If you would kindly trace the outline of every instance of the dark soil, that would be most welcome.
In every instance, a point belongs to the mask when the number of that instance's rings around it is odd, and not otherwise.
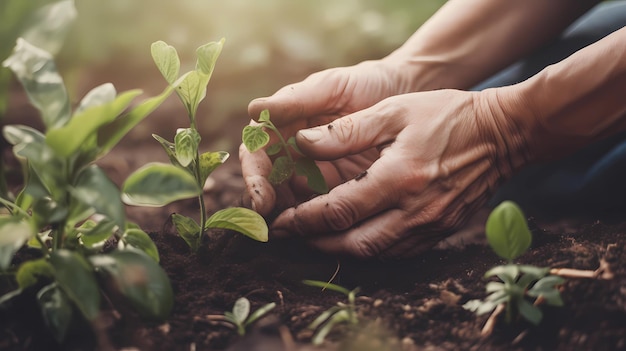
[[[168,220],[170,212],[194,213],[195,201],[184,201],[165,209],[129,209],[129,217],[151,233],[160,251],[162,265],[170,277],[175,293],[175,306],[171,317],[163,323],[141,322],[130,314],[121,316],[111,313],[98,340],[101,348],[136,350],[355,350],[626,350],[626,222],[619,220],[550,221],[530,219],[534,240],[531,249],[518,262],[543,266],[596,270],[602,260],[607,262],[612,279],[569,279],[563,286],[562,295],[566,305],[561,308],[541,306],[545,317],[538,327],[518,320],[508,326],[500,317],[491,336],[481,336],[481,330],[488,316],[477,316],[461,307],[467,300],[485,297],[483,273],[492,266],[502,263],[484,243],[481,226],[485,211],[470,228],[420,257],[401,261],[359,261],[328,256],[310,249],[296,240],[258,243],[232,232],[214,232],[199,255],[191,254],[184,241],[175,234]],[[72,336],[67,344],[56,348],[49,337],[41,334],[41,321],[36,310],[31,308],[14,315],[2,314],[0,325],[0,350],[82,350],[95,348],[93,333],[87,330]],[[306,327],[321,312],[339,302],[345,302],[344,295],[303,285],[302,279],[329,280],[338,268],[338,273],[333,282],[351,289],[361,287],[356,303],[360,324],[352,329],[344,327],[331,334],[323,348],[315,348],[310,343],[311,334]],[[238,162],[234,159],[214,173],[215,185],[206,192],[209,212],[239,203],[243,189]],[[257,322],[245,337],[239,337],[234,329],[213,320],[209,317],[231,309],[235,299],[246,296],[255,308],[274,301],[278,305],[270,314]],[[142,164],[145,158],[161,159],[161,151],[152,144],[121,145],[101,165],[117,181]],[[241,131],[237,124],[232,130]]]

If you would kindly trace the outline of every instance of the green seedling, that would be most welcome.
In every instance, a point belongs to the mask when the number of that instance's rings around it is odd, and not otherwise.
[[[519,315],[534,325],[538,325],[544,315],[535,302],[539,299],[549,305],[562,306],[563,302],[557,287],[566,281],[561,277],[550,274],[550,268],[546,268],[516,264],[512,261],[527,251],[530,246],[532,237],[523,213],[517,205],[510,201],[505,201],[494,209],[488,218],[485,230],[489,244],[496,254],[509,262],[505,265],[500,265],[492,268],[485,273],[485,278],[497,277],[500,281],[491,281],[487,283],[486,290],[490,295],[484,300],[470,300],[463,307],[480,315],[494,311],[499,306],[504,305],[506,309],[505,320],[510,323],[515,316]]]
[[[323,290],[328,289],[346,295],[348,302],[347,304],[341,302],[320,314],[307,328],[315,332],[311,342],[315,345],[321,345],[332,329],[341,324],[347,324],[351,326],[356,326],[359,322],[356,311],[356,306],[355,302],[357,293],[359,292],[359,288],[349,290],[341,286],[327,282],[312,280],[304,280],[303,283],[307,285],[320,288]]]
[[[173,142],[154,134],[153,137],[160,143],[170,160],[171,164],[150,163],[129,176],[123,186],[123,199],[126,204],[144,206],[163,206],[177,200],[197,197],[200,209],[200,221],[178,214],[171,216],[178,233],[187,243],[194,252],[199,250],[204,233],[211,228],[223,228],[237,231],[253,239],[264,242],[268,240],[268,228],[263,218],[255,212],[246,208],[236,207],[221,210],[207,218],[203,193],[203,186],[211,173],[228,159],[229,155],[226,151],[199,153],[201,137],[198,131],[196,114],[199,104],[205,97],[207,86],[224,43],[223,39],[218,42],[211,42],[196,49],[197,61],[195,69],[179,77],[180,60],[175,48],[160,40],[152,44],[151,51],[154,62],[171,88],[175,90],[187,111],[190,127],[178,129]]]
[[[257,125],[249,125],[245,127],[242,132],[242,139],[243,143],[250,152],[255,152],[266,146],[270,140],[270,136],[265,129],[272,131],[278,137],[278,142],[267,147],[265,151],[269,156],[278,156],[274,159],[271,172],[268,177],[269,182],[276,185],[289,179],[294,173],[303,176],[307,177],[307,185],[314,191],[319,194],[323,194],[328,192],[328,187],[320,170],[315,161],[303,155],[296,143],[294,137],[289,137],[286,142],[282,135],[270,119],[270,115],[269,110],[263,110],[260,115]],[[293,153],[299,157],[294,158]],[[282,152],[281,156],[276,155]]]
[[[235,326],[239,335],[244,336],[246,332],[246,328],[276,307],[276,303],[269,303],[261,307],[251,314],[250,313],[250,301],[244,297],[240,297],[235,303],[232,310],[224,313],[224,319]]]
[[[175,88],[169,87],[159,95],[131,106],[132,101],[141,94],[139,89],[118,94],[112,84],[103,84],[88,92],[73,112],[65,86],[50,53],[20,38],[12,55],[2,63],[12,70],[25,89],[31,102],[39,111],[43,121],[43,132],[24,125],[8,125],[3,128],[3,136],[13,147],[13,153],[23,166],[24,186],[16,196],[0,200],[7,210],[0,214],[0,270],[15,277],[15,290],[0,298],[0,305],[10,304],[13,299],[23,294],[34,297],[41,310],[44,321],[57,340],[62,341],[75,320],[85,320],[95,325],[104,301],[103,293],[123,297],[144,318],[163,320],[169,315],[173,304],[172,289],[168,278],[158,263],[159,258],[157,248],[148,235],[134,224],[127,221],[120,191],[95,162],[110,151],[130,130],[163,102]],[[25,261],[17,267],[12,265],[14,254],[25,245],[40,251],[39,258]],[[117,244],[116,249],[104,251],[105,243]]]

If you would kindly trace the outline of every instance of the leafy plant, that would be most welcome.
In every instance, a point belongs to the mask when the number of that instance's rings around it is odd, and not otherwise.
[[[520,208],[514,203],[510,201],[505,201],[495,208],[491,213],[488,218],[485,230],[489,244],[496,254],[508,261],[507,265],[500,265],[492,268],[485,273],[485,278],[497,277],[501,281],[491,281],[487,283],[486,290],[490,295],[484,300],[470,300],[463,307],[480,315],[491,312],[498,306],[504,304],[506,308],[506,321],[509,322],[518,314],[528,321],[535,325],[539,324],[543,316],[542,312],[537,305],[528,300],[535,302],[539,299],[550,305],[557,306],[564,305],[557,287],[566,281],[561,277],[549,274],[551,268],[544,268],[527,265],[514,264],[513,260],[525,253],[530,246],[532,237],[525,218]]]
[[[93,89],[81,101],[72,113],[67,92],[50,53],[20,38],[12,55],[2,64],[12,70],[25,89],[31,102],[40,112],[44,126],[43,133],[25,125],[8,125],[3,128],[3,136],[13,147],[13,152],[23,165],[24,185],[16,197],[0,200],[8,210],[0,215],[0,270],[14,274],[17,288],[0,298],[0,303],[4,304],[23,294],[34,294],[46,324],[58,341],[63,340],[74,320],[84,319],[93,324],[100,314],[103,293],[124,297],[141,316],[152,319],[164,319],[172,309],[173,299],[169,280],[160,266],[157,248],[146,233],[134,224],[127,221],[119,189],[94,162],[109,152],[130,130],[163,102],[175,88],[169,87],[159,95],[131,107],[133,100],[143,92],[137,89],[118,94],[112,84],[104,84]],[[40,257],[20,264],[16,269],[11,266],[13,255],[25,245],[40,251]],[[104,243],[116,243],[116,249],[103,251]]]
[[[198,131],[196,114],[199,104],[206,95],[206,89],[224,42],[223,38],[220,42],[211,42],[196,49],[197,61],[195,69],[179,77],[180,61],[175,48],[160,40],[152,44],[151,51],[154,62],[171,88],[176,88],[176,92],[187,111],[190,127],[177,129],[173,143],[153,133],[153,137],[161,144],[172,164],[153,163],[146,165],[128,177],[123,186],[123,199],[126,204],[145,206],[163,206],[177,200],[198,197],[200,210],[200,224],[193,219],[179,214],[173,214],[172,219],[177,231],[195,253],[199,249],[203,235],[209,228],[219,228],[235,230],[253,239],[264,242],[268,240],[268,228],[263,218],[255,212],[246,208],[236,207],[221,210],[207,218],[202,188],[212,171],[225,162],[230,155],[225,151],[199,153],[201,137]]]
[[[242,132],[242,139],[243,143],[250,152],[255,152],[266,146],[270,141],[270,136],[265,129],[271,130],[278,137],[278,142],[267,147],[265,151],[270,156],[275,156],[282,152],[282,155],[275,158],[273,164],[268,180],[273,184],[279,184],[290,178],[294,173],[303,176],[307,177],[307,185],[315,192],[321,194],[328,192],[328,187],[320,170],[314,160],[307,157],[299,150],[294,137],[290,137],[286,141],[270,119],[270,114],[268,110],[263,110],[260,115],[257,125],[249,125],[245,127]],[[295,159],[292,152],[299,156]]]
[[[303,283],[310,286],[331,290],[346,295],[348,299],[348,303],[337,302],[337,305],[330,308],[319,315],[307,328],[315,332],[311,342],[315,345],[321,345],[331,330],[340,324],[357,325],[359,321],[357,315],[355,301],[359,288],[349,290],[341,286],[327,282],[312,280],[304,280]]]
[[[246,334],[246,328],[257,320],[262,317],[276,307],[276,303],[269,303],[261,307],[251,314],[250,313],[250,301],[244,297],[240,297],[235,303],[231,312],[228,311],[224,313],[224,319],[234,325],[237,329],[238,334],[242,336]]]

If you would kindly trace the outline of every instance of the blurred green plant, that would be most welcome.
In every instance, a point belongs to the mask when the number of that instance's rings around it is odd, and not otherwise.
[[[484,278],[498,277],[500,281],[489,281],[486,285],[486,292],[491,294],[483,300],[469,300],[463,307],[480,315],[494,311],[499,305],[505,305],[506,310],[505,319],[508,324],[519,315],[531,323],[538,325],[544,315],[537,305],[527,301],[531,298],[534,303],[538,298],[549,305],[562,306],[563,302],[557,287],[563,284],[566,280],[561,277],[549,274],[551,269],[527,265],[520,265],[513,263],[514,259],[525,253],[531,245],[532,237],[522,210],[512,201],[504,201],[491,212],[488,218],[485,229],[488,242],[495,253],[509,262],[505,265],[499,265],[492,268],[485,273]]]
[[[148,235],[133,223],[127,221],[119,189],[95,163],[116,145],[122,137],[162,103],[175,89],[169,86],[160,94],[131,107],[133,100],[143,92],[137,89],[118,94],[112,84],[103,84],[87,93],[73,112],[63,80],[50,53],[19,37],[13,53],[3,64],[12,70],[25,89],[31,102],[39,111],[44,125],[43,132],[24,125],[8,125],[3,128],[3,136],[13,147],[13,153],[23,166],[23,187],[15,198],[0,200],[7,210],[0,214],[0,270],[14,275],[17,289],[0,297],[0,306],[4,307],[23,294],[35,298],[47,326],[58,341],[63,341],[76,320],[86,320],[94,327],[100,315],[104,295],[123,297],[144,318],[161,320],[169,315],[173,304],[172,289],[168,278],[158,263],[159,257],[157,248]],[[12,266],[14,254],[25,245],[39,251],[38,258],[24,261],[16,268]],[[105,243],[117,244],[116,249],[104,251]]]
[[[209,228],[223,228],[237,231],[255,240],[264,242],[268,240],[268,228],[264,219],[254,211],[245,208],[235,207],[220,210],[207,218],[203,192],[203,187],[211,173],[228,159],[229,154],[223,151],[199,153],[201,137],[198,131],[196,114],[200,103],[206,96],[206,87],[211,77],[218,57],[222,50],[224,40],[217,42],[211,42],[196,49],[197,59],[196,68],[180,77],[180,59],[175,48],[162,41],[152,43],[151,50],[154,61],[165,79],[175,89],[187,112],[190,128],[178,128],[173,143],[153,133],[153,137],[160,143],[170,160],[171,164],[153,163],[146,165],[129,176],[123,186],[123,199],[126,204],[140,206],[163,206],[177,200],[197,197],[200,209],[200,224],[193,219],[179,214],[173,214],[172,219],[178,233],[195,253],[200,247],[202,237]]]
[[[244,336],[246,332],[246,328],[276,307],[276,303],[269,303],[256,310],[251,314],[250,301],[244,297],[240,297],[235,303],[232,310],[224,313],[224,320],[235,326],[239,335]]]

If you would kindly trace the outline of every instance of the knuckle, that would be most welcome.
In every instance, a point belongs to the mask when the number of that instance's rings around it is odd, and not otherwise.
[[[328,204],[325,211],[323,213],[323,219],[328,228],[334,231],[341,231],[345,230],[349,228],[356,222],[357,218],[357,211],[350,204],[344,203],[335,203],[333,204]]]
[[[372,258],[377,256],[381,253],[381,249],[375,242],[370,239],[359,237],[358,239],[352,242],[349,248],[350,254],[358,258]]]

